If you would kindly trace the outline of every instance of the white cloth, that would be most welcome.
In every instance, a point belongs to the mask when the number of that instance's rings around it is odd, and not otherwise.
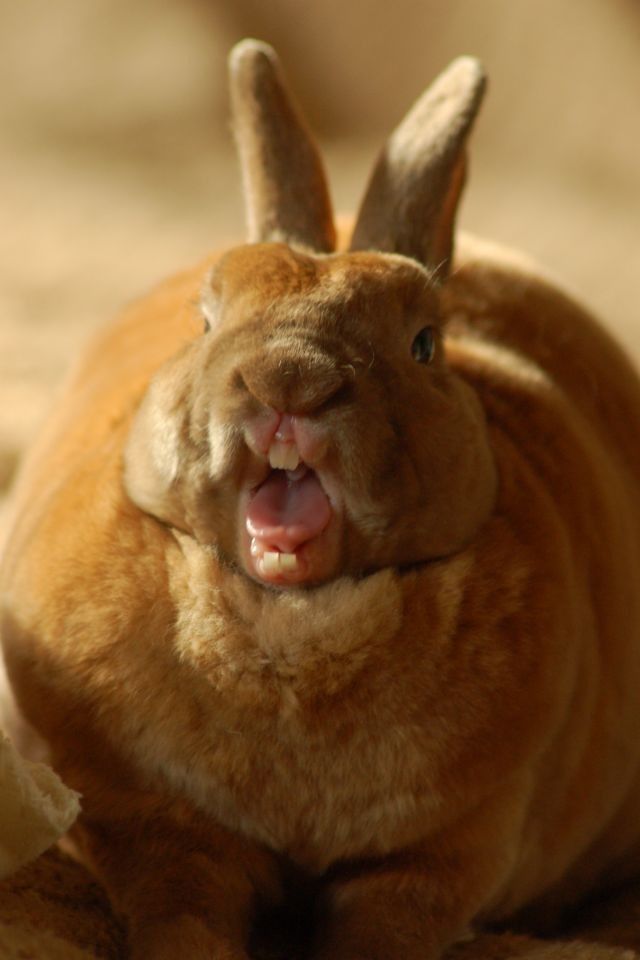
[[[36,858],[68,830],[80,811],[79,795],[65,786],[55,772],[45,764],[32,762],[20,756],[6,736],[0,732],[0,879],[4,878],[28,861]]]

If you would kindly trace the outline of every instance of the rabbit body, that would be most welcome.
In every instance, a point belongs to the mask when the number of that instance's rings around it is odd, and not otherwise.
[[[84,799],[75,839],[129,922],[134,957],[244,957],[257,904],[274,904],[310,884],[321,908],[313,956],[367,960],[435,956],[475,923],[564,906],[603,881],[618,881],[637,871],[640,834],[640,643],[640,450],[640,381],[621,350],[582,310],[516,256],[467,237],[457,242],[456,267],[444,285],[408,257],[391,253],[315,253],[272,242],[244,246],[172,279],[128,310],[91,344],[23,474],[2,572],[2,636],[7,665],[22,714],[47,744],[53,764]],[[268,572],[244,540],[248,502],[265,479],[269,444],[286,419],[322,482],[333,513],[290,574]],[[428,317],[436,343],[425,364],[411,359],[411,342]],[[202,335],[202,309],[212,330]],[[403,355],[392,343],[399,329]]]

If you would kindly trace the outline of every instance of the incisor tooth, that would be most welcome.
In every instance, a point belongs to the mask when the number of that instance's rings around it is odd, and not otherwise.
[[[277,552],[265,552],[262,559],[262,565],[264,573],[275,573],[279,571],[280,567],[280,554]]]
[[[260,559],[261,570],[263,574],[269,575],[281,572],[291,572],[297,569],[298,565],[298,560],[295,553],[283,553],[270,551],[266,551]]]
[[[275,469],[295,470],[301,460],[295,443],[289,443],[277,440],[274,440],[269,449],[268,455],[270,466]]]
[[[284,469],[291,470],[295,470],[298,466],[300,459],[296,444],[291,444],[286,452],[286,464],[284,465]]]
[[[284,454],[283,445],[280,441],[274,440],[269,449],[269,460],[270,466],[274,469],[282,469],[282,461]]]

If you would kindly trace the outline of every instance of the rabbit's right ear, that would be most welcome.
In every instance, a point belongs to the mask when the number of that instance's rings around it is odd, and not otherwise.
[[[317,147],[290,95],[276,53],[269,45],[248,38],[234,46],[229,59],[230,94],[234,128],[243,174],[245,201],[250,242],[281,241],[304,246],[318,252],[332,252],[335,246],[335,231],[326,175]]]
[[[422,95],[389,139],[377,162],[359,212],[351,244],[351,250],[372,249],[403,254],[420,261],[435,271],[440,279],[446,278],[452,254],[455,216],[465,177],[465,144],[480,105],[485,87],[485,74],[479,62],[472,57],[461,57],[453,62]]]

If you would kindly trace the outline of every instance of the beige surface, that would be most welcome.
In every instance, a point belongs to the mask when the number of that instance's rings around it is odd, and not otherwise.
[[[396,121],[425,84],[453,55],[469,51],[483,57],[492,83],[473,146],[472,172],[462,219],[465,226],[533,252],[601,315],[635,350],[640,344],[640,4],[635,0],[545,0],[508,3],[503,0],[399,0],[395,3],[291,0],[206,2],[194,0],[58,0],[54,5],[35,0],[0,1],[0,498],[22,451],[50,403],[63,372],[85,336],[124,302],[170,271],[198,257],[206,248],[241,236],[242,208],[225,107],[224,55],[230,44],[244,34],[258,35],[278,45],[291,78],[326,147],[338,207],[356,204],[383,131]]]

